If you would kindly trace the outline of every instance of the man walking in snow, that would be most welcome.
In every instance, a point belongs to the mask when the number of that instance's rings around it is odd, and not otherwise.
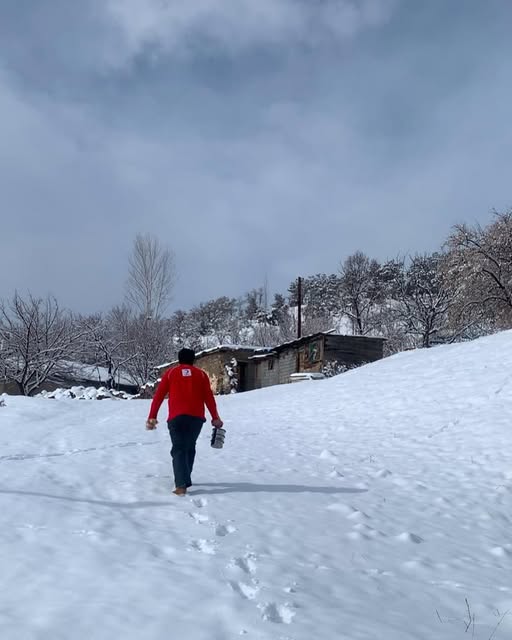
[[[218,414],[216,403],[207,374],[200,368],[193,366],[195,355],[194,350],[183,348],[178,355],[179,365],[165,372],[155,392],[146,424],[146,429],[151,430],[156,429],[158,411],[165,397],[169,396],[169,407],[168,426],[172,444],[171,452],[175,482],[175,494],[179,496],[186,495],[188,489],[192,484],[191,478],[196,452],[196,443],[205,420],[205,404],[211,416],[213,428],[223,428],[223,423]]]

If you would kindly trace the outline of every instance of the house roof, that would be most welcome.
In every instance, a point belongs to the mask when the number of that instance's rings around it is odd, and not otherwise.
[[[255,353],[256,351],[261,352],[265,352],[272,349],[259,346],[241,345],[222,344],[217,346],[202,350],[196,353],[196,360],[203,356],[221,352],[245,352],[251,354]],[[173,360],[173,361],[156,366],[155,369],[160,370],[169,367],[178,363],[177,359]]]
[[[109,373],[106,367],[95,365],[91,365],[73,361],[66,361],[65,364],[67,368],[66,375],[74,380],[88,382],[107,382],[109,378]],[[136,386],[137,384],[129,374],[123,371],[118,370],[113,378],[116,383],[129,386]]]
[[[202,350],[196,353],[196,359],[209,354],[221,352],[232,352],[241,351],[254,354],[249,356],[249,360],[262,359],[275,356],[281,351],[301,345],[315,339],[331,335],[337,337],[344,337],[363,340],[370,339],[386,341],[384,338],[369,336],[360,336],[336,334],[331,330],[326,332],[319,332],[303,336],[299,338],[271,347],[223,344],[217,346]],[[160,370],[175,365],[179,361],[175,360],[155,367],[155,370]]]
[[[330,335],[336,337],[345,337],[353,339],[362,339],[360,340],[372,339],[385,341],[385,338],[366,336],[360,336],[336,334],[332,331],[320,332],[306,335],[301,337],[278,345],[269,350],[268,348],[264,350],[260,349],[249,359],[263,359],[277,355],[280,352],[287,349],[300,346],[313,340]]]

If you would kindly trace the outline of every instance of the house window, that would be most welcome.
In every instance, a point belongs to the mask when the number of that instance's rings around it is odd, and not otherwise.
[[[267,363],[268,365],[268,370],[273,370],[274,368],[274,359],[272,358],[270,358]]]

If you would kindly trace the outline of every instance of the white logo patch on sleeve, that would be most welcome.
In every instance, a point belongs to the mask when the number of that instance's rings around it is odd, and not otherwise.
[[[191,377],[192,375],[192,371],[189,369],[182,369],[182,376],[185,377]]]

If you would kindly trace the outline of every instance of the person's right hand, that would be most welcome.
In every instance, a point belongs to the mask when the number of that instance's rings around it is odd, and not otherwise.
[[[157,428],[158,421],[155,419],[148,419],[146,423],[146,430],[153,430]]]
[[[218,429],[223,427],[223,421],[219,418],[212,420],[212,425],[213,427]]]

